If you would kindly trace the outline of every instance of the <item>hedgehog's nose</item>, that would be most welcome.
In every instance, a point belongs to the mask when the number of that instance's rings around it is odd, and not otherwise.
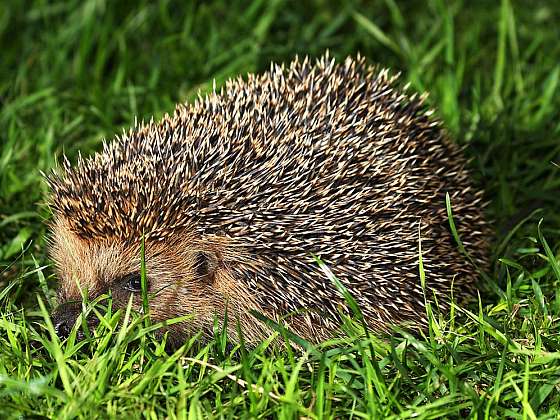
[[[67,339],[75,323],[77,318],[81,311],[80,306],[75,304],[66,303],[59,306],[55,311],[52,316],[53,323],[55,332],[59,338],[63,339]]]
[[[64,339],[68,337],[70,333],[71,329],[71,327],[69,324],[68,320],[60,320],[54,324],[54,328],[57,336],[62,339]]]

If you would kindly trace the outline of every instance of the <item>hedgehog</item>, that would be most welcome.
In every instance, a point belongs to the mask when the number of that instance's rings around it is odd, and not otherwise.
[[[58,335],[67,336],[79,314],[83,292],[91,299],[110,291],[114,308],[124,308],[131,298],[134,309],[142,310],[141,249],[144,244],[150,319],[158,323],[189,314],[188,320],[167,327],[169,340],[179,343],[196,332],[211,337],[215,320],[225,327],[230,340],[239,340],[239,330],[247,343],[258,343],[271,334],[270,326],[254,317],[256,312],[315,344],[337,335],[345,315],[352,315],[346,298],[316,262],[319,257],[359,305],[368,329],[381,333],[396,325],[426,326],[426,303],[435,302],[445,310],[453,299],[466,298],[474,293],[479,273],[488,267],[488,225],[485,220],[483,192],[474,186],[462,148],[451,142],[440,122],[426,103],[427,94],[409,93],[410,87],[399,83],[399,75],[368,63],[360,55],[338,62],[327,55],[315,60],[295,58],[289,65],[272,64],[266,73],[228,80],[225,86],[189,104],[178,104],[172,116],[167,114],[158,122],[139,122],[109,143],[104,141],[103,150],[85,159],[79,156],[74,167],[66,159],[46,177],[51,190],[48,201],[54,217],[50,223],[50,252],[60,282],[58,297],[60,305],[53,318]],[[449,194],[457,229],[469,258],[459,250],[450,230],[445,195]],[[421,254],[426,282],[420,281],[419,266]]]

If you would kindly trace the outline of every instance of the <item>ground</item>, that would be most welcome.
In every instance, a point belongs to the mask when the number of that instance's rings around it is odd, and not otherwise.
[[[161,1],[107,2],[101,0],[25,1],[7,0],[0,11],[0,323],[0,417],[15,417],[187,417],[428,418],[451,417],[492,418],[558,418],[560,414],[560,199],[560,87],[560,4],[556,1],[513,2],[455,1],[444,0],[356,2],[218,1],[201,3]],[[479,300],[442,315],[434,306],[431,328],[424,336],[396,330],[387,337],[365,337],[358,323],[347,325],[347,338],[300,350],[267,350],[267,342],[255,349],[228,346],[220,330],[209,344],[202,344],[196,335],[176,352],[166,353],[145,322],[135,314],[113,314],[89,341],[59,343],[48,321],[56,283],[45,248],[45,221],[51,217],[44,203],[46,188],[41,176],[65,153],[71,159],[91,152],[139,118],[161,117],[179,102],[190,101],[233,76],[267,69],[270,61],[288,61],[296,54],[317,57],[327,50],[338,59],[359,52],[369,60],[398,71],[414,90],[430,92],[429,101],[455,141],[465,146],[477,184],[484,188],[494,231],[492,270],[482,277]],[[119,316],[135,319],[125,330],[116,327]]]

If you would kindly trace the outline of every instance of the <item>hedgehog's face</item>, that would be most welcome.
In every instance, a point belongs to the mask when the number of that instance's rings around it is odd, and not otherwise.
[[[170,328],[171,338],[177,340],[186,333],[201,329],[210,332],[215,315],[222,312],[226,303],[230,282],[218,258],[218,253],[198,245],[196,239],[181,235],[181,242],[161,241],[147,242],[145,256],[147,274],[150,317],[154,322],[166,320],[185,315],[193,315],[192,320]],[[83,293],[91,300],[105,293],[111,293],[113,310],[126,307],[132,295],[133,309],[140,310],[142,306],[140,245],[137,240],[133,245],[124,245],[118,241],[82,239],[70,230],[63,220],[58,219],[53,226],[51,253],[56,265],[60,281],[59,298],[61,304],[54,317],[54,321],[58,334],[66,337],[71,330],[80,311]]]

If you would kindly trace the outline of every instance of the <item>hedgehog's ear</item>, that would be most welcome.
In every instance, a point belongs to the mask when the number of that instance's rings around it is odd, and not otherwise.
[[[213,284],[215,279],[215,274],[218,267],[218,259],[215,253],[207,251],[198,251],[195,256],[195,260],[194,264],[197,280],[201,281],[208,284]]]

